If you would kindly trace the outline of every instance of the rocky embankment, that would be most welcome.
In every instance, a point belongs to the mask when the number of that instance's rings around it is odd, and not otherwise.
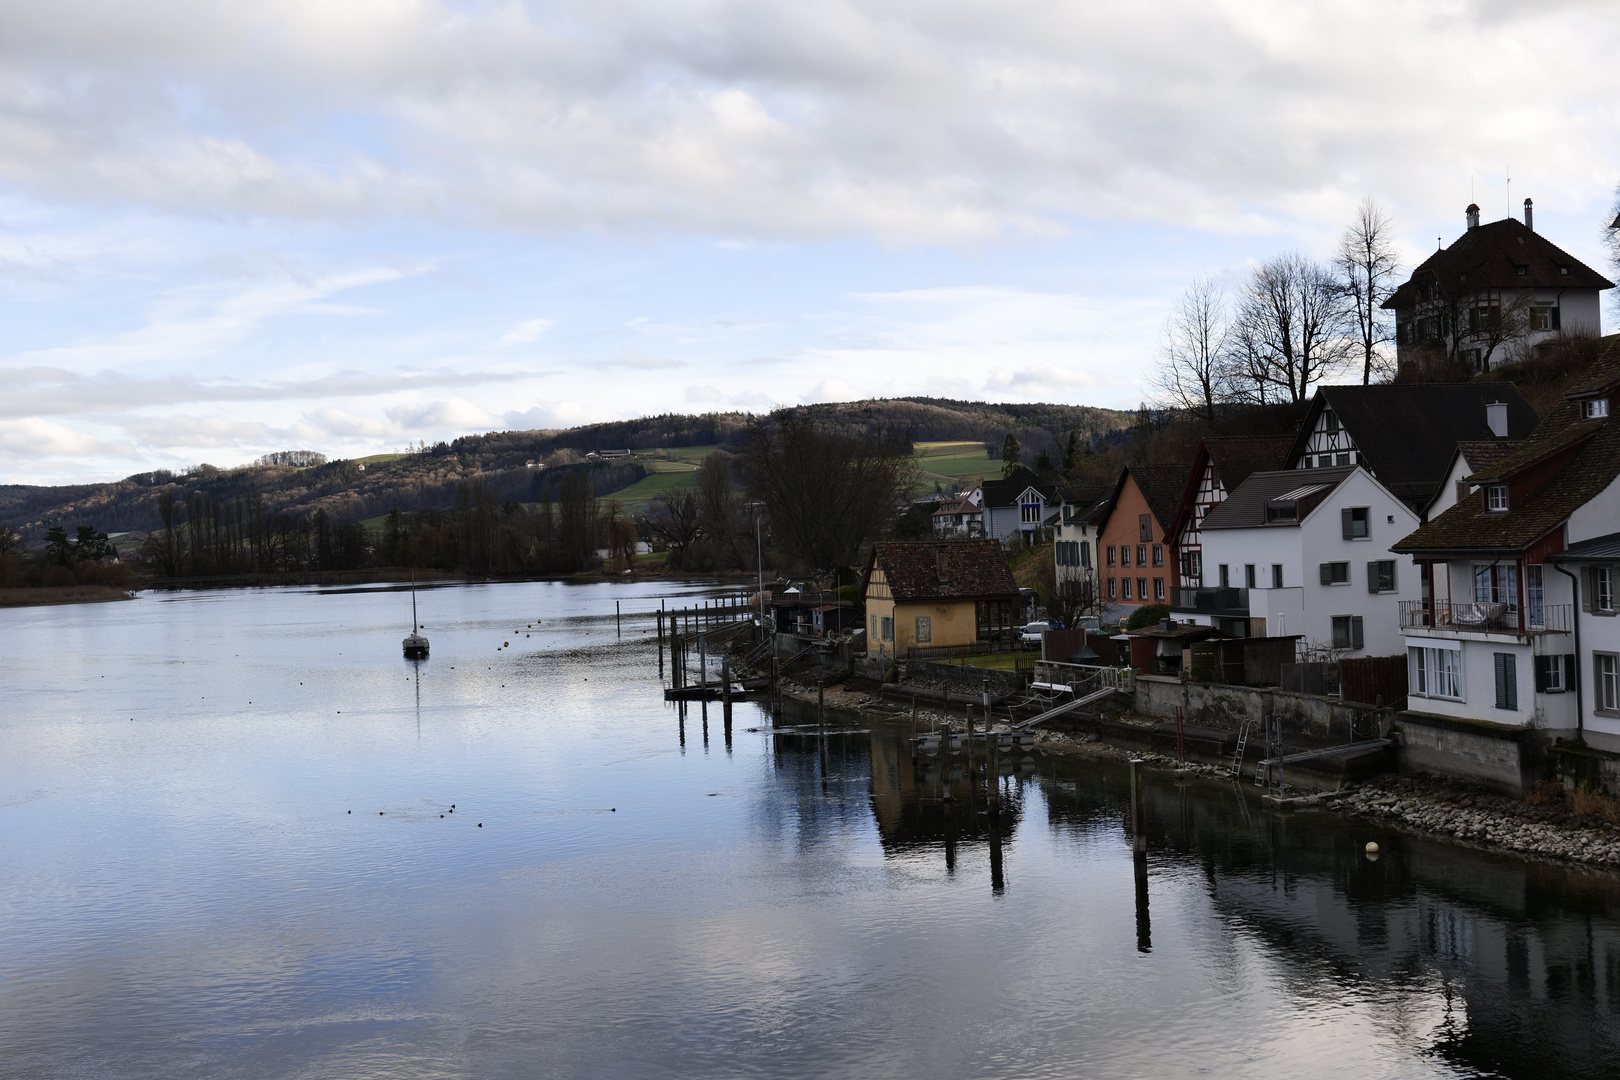
[[[1620,866],[1620,827],[1594,814],[1572,814],[1560,804],[1537,806],[1503,796],[1454,788],[1438,780],[1423,778],[1395,778],[1376,784],[1367,784],[1323,797],[1322,806],[1389,820],[1405,827],[1524,854],[1608,866]]]

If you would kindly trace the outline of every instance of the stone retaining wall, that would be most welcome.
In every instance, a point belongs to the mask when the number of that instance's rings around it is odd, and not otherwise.
[[[1284,731],[1298,733],[1328,742],[1352,742],[1352,722],[1359,722],[1364,738],[1376,724],[1380,736],[1388,731],[1389,717],[1379,717],[1373,707],[1326,697],[1262,688],[1196,682],[1161,676],[1137,675],[1135,712],[1147,715],[1173,717],[1176,706],[1182,706],[1186,723],[1211,728],[1235,730],[1246,720],[1258,720],[1265,716],[1281,717]]]
[[[1520,797],[1534,784],[1540,759],[1540,735],[1536,730],[1463,719],[1408,712],[1400,714],[1402,733],[1399,761],[1402,772],[1420,771],[1472,781]]]
[[[938,700],[977,702],[982,699],[986,678],[993,700],[998,704],[1008,698],[1021,694],[1025,687],[1024,677],[1014,672],[970,666],[907,660],[899,662],[899,685],[895,691],[903,695],[909,689],[915,689]]]

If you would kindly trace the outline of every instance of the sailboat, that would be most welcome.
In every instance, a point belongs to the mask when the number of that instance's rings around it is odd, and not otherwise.
[[[426,637],[417,632],[420,628],[417,612],[416,597],[413,572],[412,579],[412,609],[413,613],[412,632],[402,640],[404,658],[412,660],[426,659],[429,654],[429,643]]]

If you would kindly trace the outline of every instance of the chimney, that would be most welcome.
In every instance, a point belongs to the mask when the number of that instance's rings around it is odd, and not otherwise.
[[[1472,230],[1479,226],[1479,221],[1480,209],[1477,204],[1471,203],[1465,210],[1467,229]]]
[[[1496,402],[1486,406],[1486,415],[1487,423],[1494,436],[1498,438],[1505,438],[1508,434],[1508,419],[1507,404],[1500,402]]]
[[[1523,203],[1523,207],[1524,223],[1527,229],[1534,231],[1533,220],[1533,204],[1531,198],[1526,198]]]
[[[938,582],[943,585],[950,581],[949,563],[949,549],[943,546],[936,548],[936,574]]]

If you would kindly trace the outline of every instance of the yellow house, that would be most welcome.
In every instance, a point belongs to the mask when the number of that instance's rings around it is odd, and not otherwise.
[[[875,543],[865,571],[863,590],[867,616],[867,652],[883,651],[899,659],[908,656],[913,648],[959,647],[1010,636],[1020,591],[995,540]]]

